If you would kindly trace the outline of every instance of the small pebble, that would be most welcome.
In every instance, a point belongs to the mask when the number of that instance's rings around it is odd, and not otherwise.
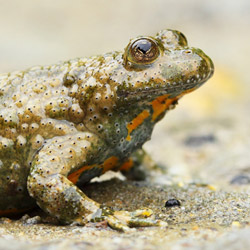
[[[22,219],[22,221],[26,224],[30,225],[37,224],[41,222],[41,217],[39,216],[30,217],[28,216],[23,216]]]
[[[199,147],[203,145],[203,144],[212,143],[216,142],[216,138],[215,137],[213,134],[209,134],[207,135],[203,135],[189,136],[184,142],[185,145],[188,146],[195,147]]]
[[[230,184],[237,185],[245,185],[250,184],[250,177],[246,175],[238,175],[234,177],[230,182]]]
[[[170,199],[166,201],[165,205],[166,209],[167,207],[180,206],[181,204],[179,200],[175,199]]]

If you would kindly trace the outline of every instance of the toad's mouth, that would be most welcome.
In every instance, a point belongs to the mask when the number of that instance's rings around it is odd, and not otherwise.
[[[137,89],[131,90],[120,90],[118,94],[120,98],[127,98],[131,100],[140,100],[144,98],[148,100],[156,98],[158,96],[164,95],[168,94],[170,97],[174,97],[178,96],[182,94],[188,93],[198,88],[205,82],[213,75],[213,70],[211,70],[211,72],[202,79],[197,80],[195,81],[191,81],[191,79],[185,80],[187,81],[173,82],[157,83],[149,86],[141,87]]]

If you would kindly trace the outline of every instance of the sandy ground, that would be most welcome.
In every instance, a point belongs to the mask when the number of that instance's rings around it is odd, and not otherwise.
[[[249,248],[250,199],[249,195],[250,185],[250,135],[249,131],[250,123],[248,94],[250,89],[249,63],[250,45],[250,35],[248,31],[250,24],[250,2],[246,0],[233,1],[223,0],[198,1],[134,0],[119,1],[115,0],[99,1],[81,0],[5,1],[0,0],[0,72],[5,72],[23,69],[38,64],[48,64],[81,56],[87,56],[124,48],[130,38],[140,35],[152,35],[163,28],[171,28],[181,30],[187,37],[191,45],[202,48],[214,61],[216,71],[214,77],[200,89],[181,100],[175,110],[170,112],[156,127],[151,140],[144,146],[158,166],[149,173],[146,182],[135,182],[112,180],[108,182],[92,184],[84,188],[89,196],[98,201],[116,208],[132,209],[144,206],[152,208],[157,217],[167,221],[169,225],[165,228],[154,228],[138,229],[134,232],[126,233],[119,233],[108,228],[105,223],[87,225],[86,227],[60,226],[37,209],[19,219],[0,218],[0,249],[157,249],[245,249]],[[178,199],[181,203],[181,207],[165,208],[165,201],[172,198]]]

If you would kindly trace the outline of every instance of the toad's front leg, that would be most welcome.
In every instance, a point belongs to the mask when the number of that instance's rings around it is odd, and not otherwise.
[[[33,161],[27,185],[29,193],[35,199],[37,203],[43,210],[63,223],[68,224],[74,222],[83,225],[90,220],[92,215],[98,211],[100,205],[86,196],[73,182],[68,179],[69,175],[74,172],[82,172],[80,170],[90,166],[89,162],[96,158],[98,145],[102,146],[100,141],[93,134],[80,132],[70,135],[55,137],[47,141],[42,149],[38,152]]]
[[[52,216],[58,218],[61,222],[66,224],[75,223],[83,225],[90,221],[95,221],[106,220],[111,227],[118,230],[125,231],[130,227],[141,226],[155,226],[164,225],[157,221],[151,218],[152,211],[147,209],[137,210],[133,212],[121,211],[114,211],[101,205],[87,197],[78,187],[74,185],[78,180],[78,178],[86,180],[86,175],[90,180],[92,175],[101,174],[105,169],[105,163],[109,163],[107,167],[110,167],[110,161],[106,161],[98,157],[105,155],[105,149],[108,150],[103,142],[94,135],[87,133],[77,133],[75,134],[56,137],[47,141],[43,148],[38,152],[33,161],[30,174],[28,178],[28,190],[31,196],[36,199],[38,205],[46,212]],[[103,153],[98,154],[100,148]]]

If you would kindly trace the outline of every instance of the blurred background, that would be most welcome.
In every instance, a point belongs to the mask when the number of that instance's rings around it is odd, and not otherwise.
[[[249,114],[250,104],[249,100],[250,86],[249,62],[250,50],[250,0],[244,0],[233,1],[229,0],[131,0],[36,0],[16,0],[6,1],[0,0],[0,73],[25,69],[34,65],[43,65],[50,64],[76,57],[89,56],[115,50],[123,50],[130,38],[140,35],[153,35],[161,29],[168,28],[180,30],[185,34],[191,46],[198,47],[205,51],[212,59],[215,65],[215,76],[196,92],[184,97],[180,102],[175,111],[171,111],[157,127],[154,132],[151,142],[147,143],[146,147],[156,162],[167,168],[167,176],[174,176],[175,180],[210,182],[220,184],[237,182],[242,181],[241,176],[245,177],[244,182],[250,183],[250,157],[249,150],[250,142],[249,129],[250,121]],[[166,183],[167,177],[163,175],[162,179],[158,177],[157,181]]]

